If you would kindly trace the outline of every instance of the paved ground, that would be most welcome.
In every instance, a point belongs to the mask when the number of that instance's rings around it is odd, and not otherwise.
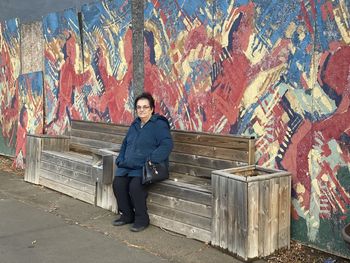
[[[127,226],[113,227],[110,222],[115,218],[115,214],[51,190],[24,182],[22,177],[9,172],[0,171],[0,263],[45,263],[66,262],[83,263],[96,262],[100,263],[115,262],[156,262],[206,263],[218,262],[223,263],[228,262],[235,263],[240,261],[206,244],[151,226],[144,231],[139,233],[130,232]]]

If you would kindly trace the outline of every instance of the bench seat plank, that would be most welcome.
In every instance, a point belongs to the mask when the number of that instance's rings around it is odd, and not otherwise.
[[[199,240],[208,243],[210,240],[210,231],[191,225],[181,222],[173,220],[160,216],[150,213],[150,219],[153,225],[170,230],[183,235],[189,238],[191,238]]]
[[[154,192],[150,192],[148,198],[148,203],[153,203],[164,206],[181,211],[186,212],[191,211],[191,213],[197,215],[209,218],[211,218],[211,206],[197,203],[174,197],[160,194]]]
[[[207,217],[204,217],[193,214],[188,212],[184,212],[176,209],[172,209],[166,206],[159,205],[154,203],[148,203],[148,209],[150,214],[161,216],[164,218],[172,219],[170,220],[181,222],[190,225],[192,225],[205,230],[210,231],[211,227],[211,219]]]
[[[150,186],[149,189],[150,192],[166,195],[179,198],[190,201],[195,202],[200,204],[211,205],[211,199],[212,201],[211,193],[206,192],[202,191],[198,191],[195,187],[192,187],[192,189],[190,184],[178,183],[177,181],[176,184],[172,184],[170,180],[166,180],[168,181],[161,182]]]

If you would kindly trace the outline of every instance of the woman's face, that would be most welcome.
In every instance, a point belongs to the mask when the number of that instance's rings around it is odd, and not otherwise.
[[[136,109],[137,115],[141,120],[141,121],[145,123],[146,122],[151,118],[153,110],[154,109],[150,107],[150,104],[148,100],[146,99],[139,99],[137,102]]]

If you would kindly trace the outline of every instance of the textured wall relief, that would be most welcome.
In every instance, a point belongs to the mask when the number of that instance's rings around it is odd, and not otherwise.
[[[31,23],[25,24],[21,24],[21,74],[25,74],[38,71],[44,71],[44,42],[42,25],[42,21],[36,21]]]

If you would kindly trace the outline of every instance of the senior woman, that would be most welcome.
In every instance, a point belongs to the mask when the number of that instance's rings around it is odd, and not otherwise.
[[[141,184],[142,168],[146,161],[150,160],[155,163],[168,162],[168,158],[173,147],[173,143],[170,131],[170,127],[166,118],[154,112],[155,108],[155,103],[151,94],[147,93],[143,93],[135,99],[134,105],[137,116],[131,125],[122,144],[118,158],[116,160],[117,169],[113,183],[113,188],[114,194],[117,200],[118,208],[121,215],[119,219],[113,221],[113,226],[119,226],[134,223],[129,229],[134,232],[138,232],[144,230],[149,224],[149,218],[146,201],[147,197],[147,187]]]

